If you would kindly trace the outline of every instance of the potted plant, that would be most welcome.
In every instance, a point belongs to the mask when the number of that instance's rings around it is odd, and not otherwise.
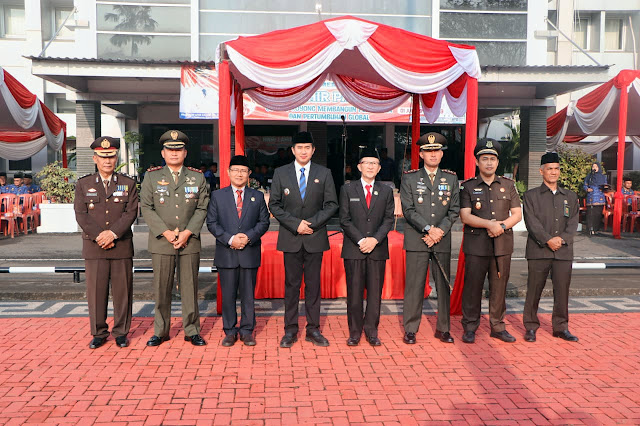
[[[75,191],[75,183],[72,182],[76,176],[75,172],[62,167],[61,162],[58,161],[48,164],[39,172],[35,175],[39,178],[41,188],[50,202],[38,205],[41,213],[40,225],[37,230],[38,233],[55,233],[78,232],[78,227],[75,217],[74,207],[73,203]]]

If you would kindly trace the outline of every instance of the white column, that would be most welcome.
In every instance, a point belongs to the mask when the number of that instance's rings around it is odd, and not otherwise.
[[[190,16],[191,22],[191,61],[198,61],[199,59],[199,22],[199,0],[191,0],[191,12]]]

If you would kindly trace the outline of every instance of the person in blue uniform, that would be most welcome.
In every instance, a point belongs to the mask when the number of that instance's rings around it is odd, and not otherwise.
[[[24,185],[27,189],[28,193],[31,194],[42,191],[41,187],[33,183],[33,175],[31,174],[25,174],[24,177]]]
[[[602,221],[602,216],[603,206],[607,203],[603,191],[604,186],[607,185],[607,178],[599,162],[592,163],[591,172],[585,178],[583,187],[587,194],[586,198],[587,212],[586,216],[587,224],[587,231],[589,236],[595,235]]]
[[[7,177],[6,172],[0,172],[0,194],[4,193],[6,192],[7,182]]]
[[[16,195],[27,194],[29,189],[23,185],[24,176],[22,172],[18,172],[14,174],[13,180],[13,184],[7,186],[5,193],[11,193]]]

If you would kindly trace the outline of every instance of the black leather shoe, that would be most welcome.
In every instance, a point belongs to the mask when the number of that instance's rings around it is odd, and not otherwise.
[[[243,341],[246,346],[255,346],[257,343],[254,337],[253,338],[253,334],[248,334],[244,335],[240,335],[240,340]]]
[[[192,345],[197,346],[203,346],[207,344],[205,340],[198,334],[190,336],[185,335],[184,338],[185,341],[190,341]]]
[[[372,346],[381,346],[381,342],[379,338],[374,336],[370,336],[372,337],[367,337],[367,339],[368,343]]]
[[[91,349],[95,349],[100,347],[101,346],[106,342],[107,338],[98,337],[94,337],[90,343],[89,346]]]
[[[416,334],[411,332],[406,332],[403,338],[403,342],[406,344],[415,344],[416,342]]]
[[[504,331],[498,332],[492,332],[490,333],[490,337],[498,339],[504,342],[511,343],[515,342],[516,338],[511,335],[505,330]]]
[[[147,343],[147,346],[158,346],[164,342],[169,340],[169,337],[167,336],[161,336],[163,337],[155,336],[155,335],[151,337]]]
[[[467,331],[463,334],[462,339],[462,341],[465,343],[471,344],[475,342],[475,332],[471,331]]]
[[[223,340],[221,342],[221,346],[228,347],[229,347],[233,346],[238,339],[237,334],[230,334],[225,336]]]
[[[445,343],[454,343],[454,340],[450,333],[451,332],[446,332],[436,331],[434,335],[434,337]]]
[[[350,346],[355,346],[359,345],[360,340],[359,338],[351,337],[347,340],[347,345]]]
[[[310,333],[306,333],[306,335],[305,340],[311,342],[315,345],[318,346],[325,347],[329,346],[329,341],[317,330],[315,330]]]
[[[573,342],[577,342],[579,341],[578,337],[575,336],[571,334],[568,330],[558,332],[554,331],[553,333],[553,337],[557,337],[567,341]]]
[[[524,340],[528,342],[535,342],[536,340],[536,331],[534,330],[527,330],[524,336]]]
[[[285,334],[281,340],[280,345],[281,348],[290,348],[292,347],[294,343],[296,343],[298,339],[297,335],[289,334]]]
[[[129,341],[127,337],[128,336],[118,336],[120,337],[116,337],[115,342],[116,340],[116,345],[122,348],[128,347],[129,345]]]

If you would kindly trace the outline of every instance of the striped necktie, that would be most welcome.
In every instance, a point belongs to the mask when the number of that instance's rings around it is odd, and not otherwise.
[[[304,172],[305,172],[305,168],[303,166],[300,170],[301,173],[299,183],[299,188],[301,197],[304,201],[306,189],[306,180]]]

